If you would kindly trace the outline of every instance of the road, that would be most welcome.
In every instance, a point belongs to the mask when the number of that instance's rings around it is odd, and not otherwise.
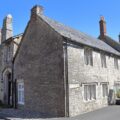
[[[92,112],[86,113],[82,115],[77,116],[71,119],[76,120],[120,120],[120,106],[108,106],[110,107],[106,107]]]
[[[120,120],[120,105],[116,106],[111,106],[100,109],[92,112],[87,113],[80,115],[70,118],[50,118],[49,120]],[[4,112],[4,119],[3,119],[3,114],[0,113],[0,120],[2,120],[6,119],[7,120],[22,120],[22,118],[15,116],[17,117],[11,118],[13,117],[8,117],[7,114],[6,116]],[[29,120],[47,120],[49,119],[41,119],[43,118],[38,119],[34,119],[30,118],[32,119],[29,118]],[[24,120],[26,120],[25,118]]]

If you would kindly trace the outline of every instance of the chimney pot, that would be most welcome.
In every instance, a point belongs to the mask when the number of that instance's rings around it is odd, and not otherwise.
[[[104,16],[101,16],[100,19],[99,23],[100,27],[100,37],[103,38],[105,37],[103,36],[105,36],[107,32],[106,31],[106,22]]]
[[[35,6],[31,9],[31,14],[33,15],[40,14],[38,15],[43,14],[43,10],[44,11],[42,6],[37,5]]]
[[[1,42],[3,42],[3,41],[8,39],[9,38],[13,36],[13,30],[12,21],[13,19],[11,14],[9,14],[4,18],[3,22],[2,33],[2,37]]]

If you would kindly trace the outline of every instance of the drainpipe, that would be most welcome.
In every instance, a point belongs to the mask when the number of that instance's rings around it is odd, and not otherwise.
[[[13,65],[13,60],[12,63],[12,77],[11,75],[12,79],[12,107],[14,107],[14,86],[13,73],[14,72],[13,68],[14,70]]]
[[[14,59],[13,57],[12,64],[12,104],[15,109],[17,108],[17,96],[16,89],[17,91],[16,84],[16,78],[14,81]]]
[[[67,39],[66,38],[62,38],[64,39],[63,46],[64,62],[64,83],[65,97],[65,117],[69,117],[69,92],[68,79],[68,59],[67,46]]]

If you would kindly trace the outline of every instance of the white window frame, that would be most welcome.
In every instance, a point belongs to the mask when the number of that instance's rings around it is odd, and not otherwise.
[[[24,105],[24,83],[23,82],[19,82],[17,83],[17,87],[18,99],[18,104],[23,105]]]
[[[106,57],[107,56],[103,53],[101,53],[101,65],[103,68],[107,68]]]
[[[84,50],[84,60],[86,65],[90,65],[93,66],[93,52],[91,48],[89,48],[85,47]]]
[[[114,57],[114,65],[115,69],[119,69],[118,58],[116,57]]]
[[[84,101],[88,102],[86,101],[89,101],[96,100],[96,96],[97,98],[96,93],[96,89],[97,85],[95,84],[84,84],[84,97],[83,95]]]
[[[103,98],[108,97],[108,83],[104,83],[100,84],[102,85],[102,96]]]

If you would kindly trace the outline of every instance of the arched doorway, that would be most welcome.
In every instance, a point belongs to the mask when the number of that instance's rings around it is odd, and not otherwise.
[[[3,76],[4,88],[4,103],[8,105],[12,105],[12,78],[11,69],[7,69],[3,72]]]

